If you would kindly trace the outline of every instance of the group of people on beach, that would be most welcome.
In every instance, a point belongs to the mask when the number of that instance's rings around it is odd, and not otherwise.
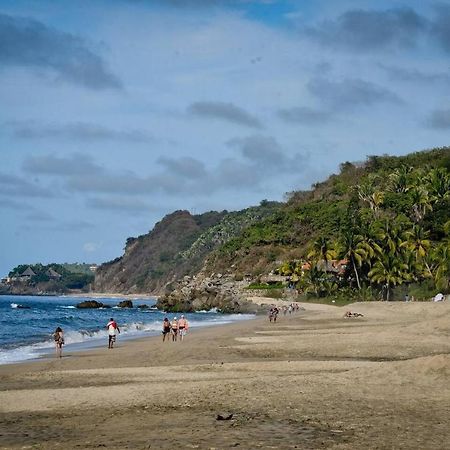
[[[183,341],[185,335],[189,327],[189,323],[183,314],[180,318],[174,317],[171,322],[166,316],[163,321],[162,330],[163,342],[167,341],[170,341],[170,335],[172,338],[173,343],[178,340]]]
[[[282,313],[286,316],[288,313],[291,314],[300,310],[300,305],[299,307],[298,303],[292,302],[289,306],[283,305],[281,308]],[[274,305],[272,305],[269,310],[268,313],[269,322],[276,322],[277,320],[278,315],[280,312],[280,308]]]
[[[190,325],[184,315],[181,315],[179,319],[175,316],[170,322],[168,317],[164,318],[162,327],[163,343],[167,339],[168,342],[171,336],[173,342],[178,340],[182,342]],[[116,321],[111,317],[109,321],[106,325],[106,327],[108,334],[108,349],[112,349],[116,341],[117,334],[120,334],[120,329]],[[56,356],[60,358],[62,357],[62,350],[64,343],[64,333],[61,327],[58,326],[53,334],[53,338],[55,343]]]
[[[112,349],[116,340],[117,334],[120,334],[120,329],[116,321],[111,317],[109,321],[106,325],[106,328],[108,332],[108,349]],[[62,357],[62,348],[65,343],[64,338],[64,333],[61,327],[58,326],[52,336],[55,342],[55,346],[56,356],[60,358]]]

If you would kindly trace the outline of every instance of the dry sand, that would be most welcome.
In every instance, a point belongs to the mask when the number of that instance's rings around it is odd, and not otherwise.
[[[123,343],[113,350],[103,348],[81,353],[66,354],[63,358],[0,367],[0,448],[89,449],[106,447],[120,449],[154,449],[179,448],[222,449],[230,448],[251,449],[447,449],[450,443],[450,303],[359,303],[347,308],[364,314],[363,318],[343,319],[345,309],[323,305],[305,304],[305,310],[290,316],[280,316],[276,325],[263,318],[209,329],[193,330],[183,343],[162,343],[160,337]],[[216,420],[218,415],[234,414],[231,420]]]

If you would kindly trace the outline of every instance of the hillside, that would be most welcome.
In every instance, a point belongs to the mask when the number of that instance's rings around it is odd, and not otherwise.
[[[124,255],[99,267],[96,272],[94,290],[102,292],[138,293],[147,292],[158,293],[163,292],[167,284],[183,276],[195,274],[202,268],[206,256],[212,251],[251,224],[269,215],[280,206],[275,202],[262,202],[261,206],[249,208],[238,212],[209,212],[199,215],[192,215],[187,211],[177,211],[164,217],[149,233],[135,238],[129,238],[126,243]]]
[[[341,171],[324,182],[315,184],[311,191],[291,193],[287,202],[272,216],[247,228],[238,236],[231,239],[208,257],[205,273],[224,272],[233,266],[233,272],[255,277],[273,270],[281,274],[292,277],[300,291],[320,296],[333,295],[338,291],[349,297],[355,289],[360,296],[363,288],[371,289],[370,296],[376,297],[378,291],[385,289],[384,296],[395,286],[427,285],[429,293],[438,290],[448,291],[450,264],[449,232],[450,228],[450,149],[446,147],[412,154],[402,157],[369,157],[365,163],[356,165],[348,162],[341,165]],[[342,260],[347,262],[344,273],[339,277],[322,270],[314,270],[319,262]],[[312,264],[313,270],[305,271],[301,268],[305,263]]]
[[[424,286],[427,294],[438,289],[448,291],[449,260],[447,256],[450,227],[450,149],[446,147],[411,154],[403,157],[371,156],[362,164],[342,163],[339,174],[331,175],[326,181],[315,184],[310,191],[289,192],[286,203],[262,202],[260,206],[236,212],[212,212],[194,216],[185,211],[179,211],[167,216],[146,235],[128,239],[123,256],[101,266],[97,271],[94,287],[98,291],[159,293],[172,290],[177,279],[201,272],[203,279],[221,272],[230,279],[255,279],[272,271],[292,278],[300,292],[317,296],[365,294],[368,298],[388,295],[394,286]],[[344,261],[339,277],[331,270],[316,269],[321,265],[329,266],[340,260]],[[302,268],[307,262],[313,269],[305,272]]]

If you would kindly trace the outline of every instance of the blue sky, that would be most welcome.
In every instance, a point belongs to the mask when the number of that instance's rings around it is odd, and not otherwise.
[[[342,161],[363,161],[368,154],[399,154],[449,144],[450,112],[448,100],[450,92],[450,2],[423,1],[164,0],[144,1],[27,1],[13,0],[0,2],[0,142],[2,161],[0,168],[0,275],[20,263],[49,262],[103,262],[121,255],[126,237],[147,233],[166,213],[182,208],[198,214],[213,209],[241,209],[267,199],[281,200],[286,192],[306,188],[336,171]]]

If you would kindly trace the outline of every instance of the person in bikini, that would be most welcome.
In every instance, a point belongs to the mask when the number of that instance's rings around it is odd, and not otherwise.
[[[178,331],[178,322],[177,317],[174,317],[174,318],[171,323],[172,339],[173,341],[177,341]]]
[[[53,334],[55,345],[56,356],[60,358],[62,357],[62,348],[64,344],[64,335],[63,331],[61,327],[57,327],[54,333]]]
[[[162,336],[163,334],[163,343],[166,339],[166,335],[168,343],[170,340],[169,335],[171,332],[171,325],[169,320],[166,316],[163,321]]]
[[[118,325],[113,318],[110,318],[110,320],[106,326],[108,333],[109,338],[108,345],[108,349],[112,349],[116,340],[116,333],[120,334],[120,330],[118,326]]]
[[[188,322],[184,315],[181,315],[181,317],[178,321],[178,330],[180,338],[180,341],[183,341],[183,339],[188,329]]]

